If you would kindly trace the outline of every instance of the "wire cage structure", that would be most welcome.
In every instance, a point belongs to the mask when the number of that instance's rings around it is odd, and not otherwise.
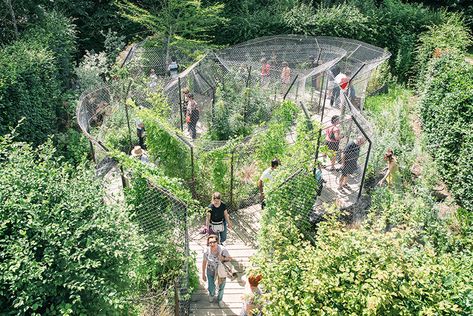
[[[323,128],[316,155],[327,168],[323,169],[324,189],[319,197],[319,203],[337,201],[343,207],[348,207],[361,196],[363,177],[373,140],[371,126],[363,115],[363,106],[366,95],[366,90],[371,73],[391,55],[384,50],[359,41],[340,38],[281,35],[260,38],[210,53],[173,78],[166,77],[163,82],[165,94],[171,107],[169,122],[191,141],[194,155],[198,160],[198,153],[209,149],[223,146],[229,137],[220,137],[219,132],[223,106],[231,124],[234,116],[240,115],[245,124],[260,124],[269,120],[273,109],[283,100],[290,100],[300,105],[310,119],[321,123]],[[337,136],[340,140],[335,152],[328,155],[322,153],[328,147],[325,138],[326,130],[331,128],[331,118],[339,116],[339,126]],[[143,59],[147,63],[151,55],[150,51],[136,54],[130,63],[135,67]],[[136,103],[144,107],[149,106],[145,93],[132,92],[132,96]],[[360,151],[352,144],[345,153],[345,148],[360,136],[364,139]],[[237,209],[239,202],[235,201],[233,192],[225,192],[227,200],[231,199]],[[199,111],[190,111],[188,92],[192,95],[192,101]],[[341,176],[348,177],[345,185],[339,189]],[[254,104],[260,100],[266,106],[255,109]],[[348,166],[341,168],[348,153]],[[229,94],[233,94],[233,99],[222,101]],[[231,167],[236,175],[243,171]],[[147,81],[152,89],[154,78]],[[229,161],[233,155],[229,151]]]
[[[189,156],[189,176],[186,180],[196,199],[207,202],[211,193],[217,189],[204,181],[210,177],[214,156],[219,157],[221,183],[219,190],[231,209],[249,213],[249,221],[258,222],[250,217],[260,208],[261,202],[256,184],[263,170],[268,167],[255,162],[253,156],[256,149],[258,134],[265,134],[265,124],[271,120],[278,105],[285,100],[294,102],[309,121],[320,127],[316,146],[305,149],[311,153],[312,175],[319,185],[311,187],[304,205],[312,204],[312,210],[316,212],[324,208],[325,203],[335,203],[341,208],[347,208],[356,203],[361,195],[370,153],[374,145],[372,127],[362,112],[368,84],[374,70],[390,57],[390,53],[377,47],[358,41],[344,38],[279,35],[259,38],[230,47],[209,52],[194,64],[183,52],[175,50],[165,51],[146,42],[132,45],[122,63],[129,76],[126,80],[112,80],[101,86],[92,88],[82,94],[77,109],[77,120],[82,131],[88,138],[98,166],[107,169],[107,157],[110,149],[117,149],[127,153],[141,141],[135,131],[139,122],[138,109],[152,107],[150,96],[158,92],[164,95],[168,103],[167,122],[174,128],[173,137],[185,147]],[[285,182],[283,190],[289,190],[293,183],[300,184],[307,175],[307,170],[303,170]],[[297,141],[297,133],[294,125],[279,141],[289,146]],[[178,73],[169,73],[170,55],[181,66]],[[304,207],[305,222],[312,216]],[[137,107],[127,106],[127,100],[132,100]]]

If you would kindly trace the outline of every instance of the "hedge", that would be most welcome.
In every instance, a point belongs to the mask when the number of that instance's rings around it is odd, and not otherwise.
[[[473,185],[471,177],[471,153],[468,149],[472,147],[471,127],[473,120],[473,66],[467,63],[461,55],[445,52],[441,57],[432,59],[426,78],[429,78],[425,83],[420,105],[421,116],[424,130],[430,151],[439,166],[439,172],[460,204],[469,209],[473,209]]]
[[[42,24],[26,32],[21,39],[8,46],[0,49],[0,134],[6,134],[15,126],[21,118],[25,116],[25,121],[17,130],[18,136],[17,140],[27,141],[37,145],[44,142],[49,135],[57,132],[58,116],[62,108],[63,96],[63,89],[67,84],[72,65],[72,54],[75,45],[74,30],[70,22],[56,13],[52,13],[47,16]]]
[[[133,310],[132,300],[141,260],[141,248],[144,243],[137,234],[138,228],[133,224],[123,209],[108,206],[103,203],[104,193],[99,182],[94,180],[94,171],[82,165],[77,167],[61,163],[60,158],[53,158],[54,151],[50,142],[33,150],[30,145],[11,143],[0,138],[1,174],[0,183],[0,315],[104,315],[131,314]]]

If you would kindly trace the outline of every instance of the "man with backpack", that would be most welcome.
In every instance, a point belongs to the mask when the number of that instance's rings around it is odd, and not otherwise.
[[[168,67],[168,71],[171,78],[172,79],[176,78],[178,76],[178,72],[179,66],[176,61],[175,57],[172,57],[171,60],[171,62]]]

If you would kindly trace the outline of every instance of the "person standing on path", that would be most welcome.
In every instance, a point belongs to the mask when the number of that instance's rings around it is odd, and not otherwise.
[[[168,71],[171,78],[172,79],[173,79],[177,78],[178,74],[179,65],[177,64],[176,59],[175,57],[171,57],[171,62],[168,66]]]
[[[218,237],[215,235],[209,235],[207,238],[207,247],[203,254],[202,271],[202,278],[204,282],[208,281],[209,304],[210,303],[214,302],[216,289],[216,282],[218,287],[217,302],[219,307],[222,308],[223,306],[223,298],[224,290],[226,282],[226,278],[219,277],[217,271],[219,262],[227,262],[232,260],[228,251],[222,246],[218,244]]]
[[[139,146],[143,149],[146,149],[145,142],[146,131],[145,128],[144,124],[142,121],[138,121],[137,124],[137,134]]]
[[[340,178],[338,190],[342,190],[345,188],[350,189],[347,183],[348,179],[348,175],[353,174],[357,170],[358,166],[357,162],[359,158],[361,146],[365,143],[366,139],[362,136],[358,136],[355,141],[349,142],[345,148],[342,154],[342,163],[341,172],[342,174]]]
[[[334,115],[333,117],[332,115],[331,121],[332,125],[325,130],[325,142],[329,150],[334,151],[335,153],[331,159],[331,169],[329,170],[333,171],[335,166],[336,158],[339,148],[340,141],[341,137],[339,125],[340,124],[339,117],[338,115]]]
[[[281,73],[280,77],[282,86],[283,88],[283,92],[287,92],[285,91],[290,82],[291,78],[291,68],[290,68],[288,63],[284,61],[282,64],[283,67]]]
[[[265,206],[265,204],[264,183],[267,182],[274,180],[273,179],[272,175],[272,171],[276,169],[280,164],[279,160],[274,158],[271,162],[271,167],[270,167],[263,171],[262,175],[258,181],[258,185],[260,196],[261,206],[263,210]]]
[[[232,224],[229,218],[227,207],[221,200],[221,194],[218,192],[214,192],[212,196],[212,200],[210,205],[208,206],[208,210],[206,218],[206,227],[208,228],[207,232],[215,234],[219,237],[219,241],[222,246],[227,237],[227,233],[228,229],[232,229]]]
[[[187,105],[187,110],[186,121],[188,124],[188,130],[191,136],[192,140],[195,140],[196,136],[196,129],[197,123],[199,119],[200,114],[197,103],[194,99],[194,98],[193,94],[189,93],[187,96],[188,100]]]
[[[265,85],[269,82],[270,70],[271,66],[270,65],[266,58],[262,58],[261,61],[262,66],[261,69],[261,86],[267,86]]]

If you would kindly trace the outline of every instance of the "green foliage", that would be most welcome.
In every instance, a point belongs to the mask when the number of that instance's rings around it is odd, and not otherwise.
[[[270,2],[262,0],[248,0],[232,1],[224,1],[225,5],[223,15],[227,20],[225,24],[221,26],[215,37],[217,43],[222,44],[233,44],[238,43],[262,36],[288,33],[288,29],[284,22],[283,16],[285,12],[297,4],[297,0],[275,0]],[[211,0],[212,3],[220,3],[223,1]]]
[[[287,203],[268,205],[267,218],[273,218],[263,228],[260,250],[254,262],[258,272],[262,273],[264,287],[270,290],[263,295],[265,314],[278,315],[319,315],[323,314],[336,315],[341,313],[361,315],[437,314],[470,314],[472,307],[470,303],[472,284],[465,281],[472,266],[471,253],[459,253],[453,254],[438,252],[428,240],[424,238],[425,244],[417,242],[421,237],[417,228],[397,229],[387,233],[366,228],[352,229],[346,228],[336,220],[339,215],[336,211],[329,216],[327,221],[319,225],[317,242],[315,246],[303,239],[291,216],[283,211],[290,209],[292,204],[286,195]]]
[[[186,265],[195,265],[193,256],[186,256],[184,249],[185,216],[193,216],[199,208],[197,202],[192,199],[192,195],[185,187],[180,179],[167,177],[161,169],[118,152],[112,154],[126,170],[133,170],[129,185],[125,190],[125,198],[134,221],[139,227],[140,234],[145,240],[145,247],[142,251],[142,260],[136,268],[137,280],[136,286],[142,294],[159,293],[170,288],[178,277],[183,276],[186,271],[182,268]],[[192,293],[195,282],[187,289]],[[180,236],[176,236],[176,232],[180,232]]]
[[[410,104],[412,97],[412,92],[399,85],[390,85],[388,93],[383,95],[368,97],[365,103],[365,108],[370,120],[373,123],[374,131],[373,139],[377,142],[370,155],[370,161],[368,167],[367,175],[368,179],[376,177],[377,173],[385,167],[384,155],[387,149],[391,148],[394,152],[398,160],[398,164],[402,174],[405,174],[406,178],[410,177],[410,168],[414,161],[418,149],[414,146],[415,137],[410,124],[411,113],[412,111]]]
[[[45,15],[42,21],[33,28],[30,29],[23,34],[24,39],[28,42],[35,41],[42,44],[42,46],[53,52],[55,64],[58,70],[58,80],[62,81],[62,86],[67,89],[70,85],[71,76],[73,72],[74,58],[76,51],[76,28],[70,19],[57,12],[53,11]]]
[[[287,148],[286,134],[290,131],[291,126],[295,119],[298,110],[296,105],[290,101],[285,101],[274,110],[272,118],[268,124],[266,129],[256,134],[253,140],[255,149],[254,151],[255,159],[260,168],[264,168],[270,165],[271,160],[275,158],[275,157],[280,159],[285,155]]]
[[[64,76],[68,75],[71,68],[71,55],[74,50],[74,30],[69,21],[56,13],[48,15],[44,23],[31,30],[21,39],[12,44],[1,49],[0,62],[0,134],[8,133],[22,117],[26,118],[25,122],[18,130],[18,139],[30,142],[37,145],[45,141],[50,134],[54,134],[57,130],[57,113],[62,106],[62,86],[66,85],[70,78]]]
[[[171,177],[178,177],[189,181],[191,177],[191,163],[190,148],[182,139],[177,136],[180,132],[171,126],[168,122],[167,118],[161,116],[153,110],[160,107],[155,104],[153,109],[144,109],[139,111],[138,116],[142,119],[146,129],[146,143],[147,149],[152,158],[157,160],[158,166],[163,169],[165,174]]]
[[[372,21],[355,6],[350,4],[345,3],[330,7],[321,7],[315,13],[313,8],[307,4],[301,3],[300,5],[293,8],[285,14],[285,22],[289,27],[298,33],[321,36],[332,36],[348,38],[363,39],[368,39],[374,31]]]
[[[444,52],[451,52],[457,54],[463,55],[467,49],[473,42],[469,33],[461,17],[457,14],[449,14],[442,24],[436,25],[429,27],[427,31],[421,34],[416,53],[416,59],[419,76],[418,85],[423,85],[424,81],[428,79],[424,77],[427,72],[427,66],[430,59],[436,55],[437,58]]]
[[[86,160],[89,154],[90,148],[89,142],[85,136],[80,132],[70,127],[66,132],[57,134],[55,138],[56,144],[55,146],[58,153],[63,156],[65,160],[74,165],[76,165]]]
[[[233,137],[244,136],[249,135],[256,125],[258,125],[269,120],[271,116],[270,112],[273,104],[263,95],[259,89],[249,88],[244,87],[236,81],[225,80],[225,89],[218,87],[216,93],[216,100],[214,108],[214,115],[209,128],[210,139],[215,140],[227,140]]]
[[[196,190],[199,194],[201,201],[209,202],[212,193],[216,191],[220,192],[223,196],[222,198],[228,201],[228,194],[230,190],[230,156],[232,151],[235,146],[233,142],[230,142],[224,146],[208,151],[204,150],[197,153],[196,158],[198,165],[196,179]]]
[[[0,53],[0,113],[0,133],[5,135],[23,116],[27,120],[17,131],[19,135],[18,138],[35,144],[39,144],[45,141],[48,135],[56,132],[56,108],[60,99],[60,84],[57,78],[57,69],[54,63],[54,57],[52,53],[37,43],[22,41],[18,41],[14,45],[6,47]],[[46,87],[45,82],[49,83]]]
[[[392,70],[398,78],[405,81],[412,74],[415,58],[415,45],[420,33],[426,30],[428,26],[440,23],[444,17],[441,12],[432,10],[419,4],[405,3],[398,0],[384,0],[378,5],[373,1],[332,1],[316,9],[312,6],[303,2],[289,10],[285,15],[285,22],[289,28],[295,32],[310,35],[318,35],[335,36],[360,40],[380,47],[387,48],[393,55],[391,62]]]
[[[75,68],[75,73],[78,79],[78,83],[81,91],[96,87],[103,83],[105,75],[108,71],[107,58],[105,52],[96,53],[92,53],[87,50],[78,67]]]
[[[2,259],[0,263],[0,313],[4,315],[25,314],[55,315],[62,314],[129,314],[134,312],[129,300],[134,292],[134,269],[140,258],[140,241],[135,228],[122,208],[106,206],[103,202],[103,193],[99,183],[93,180],[94,172],[83,165],[76,167],[62,163],[55,157],[50,141],[36,150],[22,143],[11,143],[8,136],[0,140],[2,178],[0,176],[0,246]]]
[[[465,205],[471,206],[471,195],[472,187],[467,185],[472,181],[464,174],[469,163],[463,164],[458,163],[468,161],[471,154],[466,148],[471,147],[468,127],[471,126],[473,114],[473,96],[471,87],[473,86],[473,67],[464,61],[463,57],[447,53],[442,56],[431,60],[427,76],[429,80],[425,82],[424,88],[420,102],[421,117],[429,148],[439,167],[439,172],[450,187],[462,179],[461,187],[457,184],[454,188],[460,190],[461,195],[453,192],[460,204],[464,201]],[[460,154],[467,155],[464,157]]]
[[[458,159],[456,162],[458,165],[458,174],[456,174],[454,181],[451,187],[456,197],[460,200],[462,205],[468,210],[473,210],[473,160],[471,159],[473,151],[473,133],[471,133],[473,126],[473,121],[470,125],[465,127],[468,132],[463,139],[460,151],[459,152]]]

